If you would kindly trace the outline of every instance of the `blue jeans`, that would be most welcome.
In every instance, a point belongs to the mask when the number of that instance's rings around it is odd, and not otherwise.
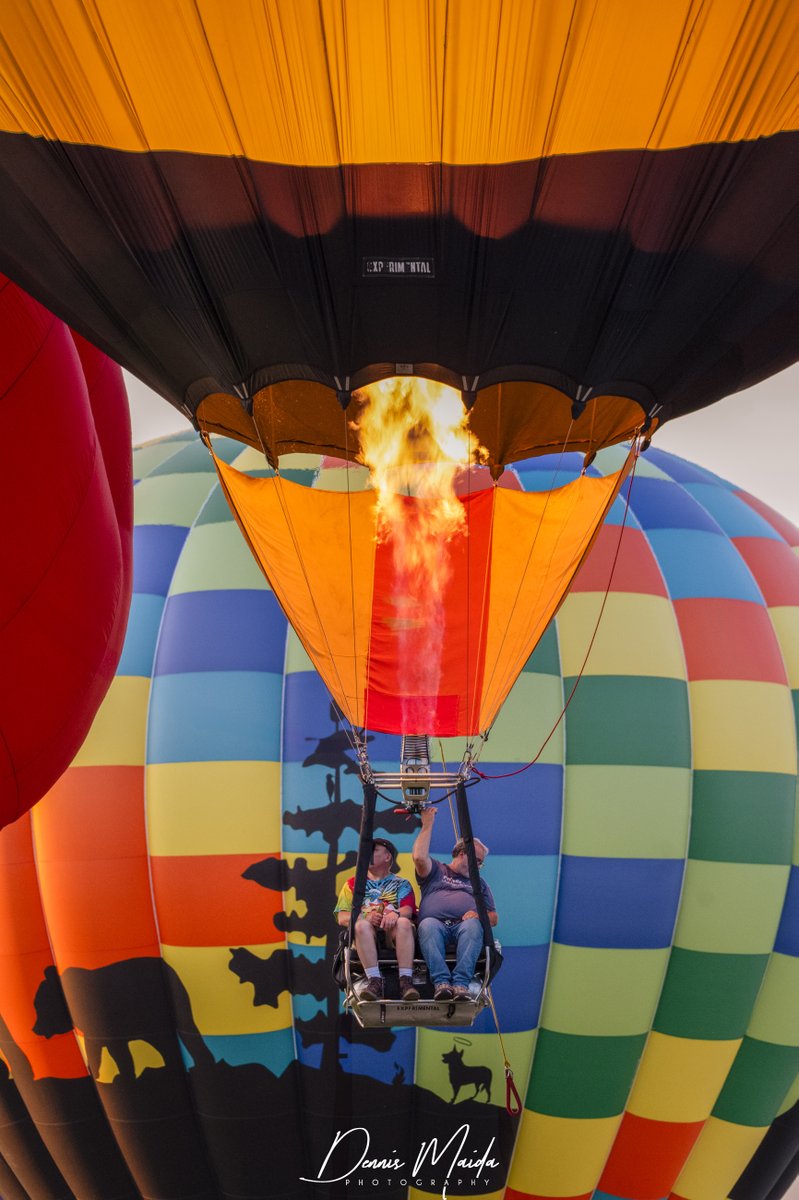
[[[435,986],[443,984],[468,987],[474,976],[475,966],[483,944],[483,931],[480,921],[474,917],[449,927],[436,918],[429,917],[422,920],[418,926],[418,937],[421,950],[427,964],[431,979]],[[444,957],[448,944],[456,944],[456,964],[451,976]]]

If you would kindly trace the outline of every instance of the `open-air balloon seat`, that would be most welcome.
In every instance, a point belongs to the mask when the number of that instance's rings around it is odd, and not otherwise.
[[[427,966],[417,944],[413,962],[413,984],[421,994],[418,1001],[401,1001],[399,993],[399,976],[395,951],[386,945],[378,944],[378,963],[384,983],[384,998],[378,1001],[360,999],[359,991],[366,978],[355,947],[345,948],[345,1007],[351,1011],[363,1028],[377,1028],[397,1025],[412,1026],[471,1026],[488,1002],[487,990],[490,980],[491,950],[484,947],[477,961],[469,998],[436,1002]],[[446,951],[446,962],[451,970],[455,964],[455,948]]]

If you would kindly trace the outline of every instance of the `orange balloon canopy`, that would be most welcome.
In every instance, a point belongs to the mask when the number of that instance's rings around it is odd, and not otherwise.
[[[438,736],[474,735],[490,727],[514,682],[564,597],[634,459],[632,449],[622,469],[605,477],[582,475],[572,482],[547,492],[525,493],[505,487],[484,487],[455,498],[464,515],[455,534],[436,544],[437,562],[406,571],[397,554],[398,527],[381,528],[377,493],[371,491],[330,491],[308,488],[281,478],[252,478],[217,458],[216,464],[225,493],[254,554],[296,632],[339,707],[353,725],[393,733],[426,733]],[[419,496],[401,496],[403,520],[413,536],[430,500]]]

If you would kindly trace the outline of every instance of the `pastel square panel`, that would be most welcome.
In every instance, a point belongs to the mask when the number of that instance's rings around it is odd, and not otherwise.
[[[676,600],[674,605],[685,656],[688,678],[692,680],[730,679],[763,681],[782,684],[787,682],[782,655],[765,605],[746,601],[709,597]]]
[[[151,855],[271,854],[280,849],[282,838],[280,802],[280,764],[275,762],[246,761],[242,762],[171,763],[151,764],[146,769],[148,846]]]
[[[667,596],[667,590],[660,568],[644,533],[628,524],[623,530],[606,522],[600,529],[589,554],[579,569],[571,586],[570,593],[597,592],[603,595],[610,588],[614,592]]]
[[[191,530],[172,579],[171,594],[175,595],[199,591],[212,591],[223,585],[226,590],[240,589],[270,591],[269,586],[246,542],[234,520],[223,496],[225,519],[217,522],[198,523]],[[208,504],[202,515],[206,514]]]
[[[746,536],[769,538],[779,541],[780,535],[772,525],[749,505],[732,489],[719,486],[715,483],[695,482],[685,484],[685,491],[696,500],[706,512],[710,514],[725,534],[731,538]]]
[[[649,1120],[626,1111],[610,1156],[599,1182],[599,1188],[605,1193],[633,1200],[659,1200],[670,1195],[672,1187],[702,1128],[702,1122],[684,1123]]]
[[[766,538],[735,538],[735,546],[753,575],[768,606],[799,606],[799,561],[792,547],[781,541],[774,542]]]
[[[485,870],[489,872],[495,855],[507,854],[554,855],[560,852],[564,768],[557,764],[537,763],[525,772],[505,778],[500,777],[517,769],[518,764],[490,761],[483,755],[480,765],[487,773],[501,778],[481,780],[478,786],[468,792],[475,830],[490,849],[492,858]],[[449,816],[436,821],[436,830],[447,827],[449,850],[454,839]]]
[[[649,1037],[628,1106],[629,1113],[654,1121],[677,1123],[702,1122],[708,1117],[723,1086],[740,1045],[740,1039],[722,1040],[705,1040],[676,1038],[653,1031]]]
[[[777,638],[787,674],[788,685],[793,689],[799,689],[799,607],[776,607],[769,608],[769,613]]]
[[[491,760],[517,764],[528,762],[537,753],[555,724],[564,704],[563,685],[559,677],[523,672],[518,678],[491,731],[489,747]],[[563,734],[562,722],[544,749],[539,761],[546,763],[563,763]]]
[[[638,858],[683,858],[686,852],[691,812],[691,771],[686,767],[660,767],[615,765],[567,766],[562,849],[564,853],[577,856]]]
[[[691,822],[690,858],[721,861],[790,864],[793,846],[796,784],[793,777],[785,774],[724,770],[697,770],[694,774],[694,789]]]
[[[164,606],[164,598],[158,595],[138,594],[134,593],[131,598],[130,612],[125,640],[117,669],[117,676],[139,676],[149,678],[152,673],[155,652]]]
[[[265,715],[280,713],[283,682],[279,674],[216,671],[159,676],[153,680],[149,719],[148,762],[216,761],[221,759],[278,761],[280,752],[280,728],[278,720],[267,720]]]
[[[622,1114],[646,1038],[645,1034],[617,1037],[593,1037],[558,1033],[542,1027],[539,1032],[525,1107],[552,1116],[588,1119]]]
[[[747,1032],[752,1038],[789,1047],[799,1047],[799,958],[774,952],[770,958],[754,1012]]]
[[[578,946],[653,949],[670,946],[679,899],[684,865],[682,860],[590,858],[563,855],[554,936],[556,942]]]
[[[729,1040],[744,1037],[769,960],[768,954],[746,954],[698,952],[675,946],[672,951],[653,1027],[658,1032],[681,1038]]]
[[[765,522],[775,530],[785,541],[789,547],[796,547],[799,543],[799,531],[795,524],[779,513],[764,502],[739,489],[734,489],[736,496],[744,503],[763,518]]]
[[[165,524],[155,525],[138,524],[133,530],[133,593],[165,596],[169,590],[175,569],[187,536],[187,529],[183,526]]]
[[[773,948],[788,881],[789,868],[775,865],[749,864],[689,860],[686,865],[685,880],[674,944],[686,949],[722,953],[759,955],[770,953]]]
[[[172,435],[168,441],[158,441],[133,448],[133,477],[137,481],[152,473],[158,465],[170,458],[174,458],[186,444],[195,439],[196,435],[190,428],[184,435]]]
[[[179,449],[166,461],[153,468],[151,475],[191,474],[213,472],[213,465],[208,450],[198,437]],[[229,461],[236,443],[227,438],[214,440],[215,453],[225,461]]]
[[[680,639],[671,605],[665,597],[615,592],[609,594],[602,610],[604,594],[585,592],[568,596],[557,617],[561,661],[565,676],[578,676],[585,662],[584,675],[659,676],[680,679],[685,678],[685,666]]]
[[[264,671],[282,675],[285,652],[286,620],[273,593],[262,590],[224,590],[170,595],[166,603],[155,668],[156,675],[214,671]]]
[[[574,1197],[592,1193],[602,1170],[621,1118],[573,1119],[549,1116],[524,1109],[522,1115],[508,1184],[523,1195],[542,1197]]]
[[[704,1127],[693,1151],[674,1185],[675,1194],[690,1200],[704,1200],[708,1197],[724,1197],[729,1196],[736,1182],[762,1140],[767,1129],[736,1125],[711,1117]]]
[[[660,468],[664,476],[681,484],[688,484],[703,483],[715,488],[727,486],[722,480],[707,469],[674,454],[662,452],[656,445],[652,445],[645,453],[644,461],[649,462]]]
[[[640,478],[636,476],[632,489],[631,506],[640,525],[647,533],[654,529],[701,530],[717,531],[718,525],[705,510],[685,489],[670,480],[650,478]]]
[[[799,1046],[781,1046],[747,1037],[743,1041],[728,1078],[713,1111],[714,1116],[729,1123],[759,1127],[769,1124],[775,1117],[785,1096],[793,1084],[799,1070]]]
[[[505,940],[498,926],[497,933],[502,946],[503,960],[502,968],[492,984],[492,991],[500,1018],[503,1032],[518,1033],[533,1030],[538,1026],[550,948],[548,944],[527,946],[523,945],[509,945]],[[494,1037],[496,1030],[490,1008],[486,1008],[478,1017],[470,1031],[476,1034],[490,1034]],[[514,1062],[514,1071],[519,1070]]]
[[[188,528],[192,525],[198,512],[212,490],[217,487],[217,478],[208,459],[210,471],[205,473],[150,476],[140,481],[134,488],[134,519],[136,525],[176,525]]]
[[[650,531],[649,538],[672,599],[677,600],[689,597],[723,597],[762,603],[762,595],[746,565],[733,546],[724,535],[703,530],[678,530],[660,529]]]
[[[645,1033],[650,1027],[665,973],[669,953],[667,949],[637,950],[579,947],[552,943],[542,1024],[553,1032],[591,1037],[617,1037]]]
[[[691,767],[691,742],[687,685],[682,680],[621,676],[588,676],[581,679],[566,715],[566,764],[624,764],[646,766]],[[575,679],[567,678],[564,683],[567,696]]]
[[[699,770],[724,770],[778,772],[793,775],[796,770],[796,737],[791,695],[787,687],[772,683],[727,680],[719,681],[694,681],[689,684],[694,750],[694,769]]]
[[[552,923],[558,880],[559,861],[557,856],[535,856],[491,855],[483,872],[494,897],[499,918],[497,933],[503,945],[518,946],[549,944],[552,932]]]

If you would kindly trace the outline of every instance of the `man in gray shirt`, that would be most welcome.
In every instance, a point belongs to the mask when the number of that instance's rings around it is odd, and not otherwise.
[[[430,807],[422,811],[422,825],[412,851],[417,880],[422,888],[418,922],[418,938],[435,990],[435,998],[439,1000],[461,999],[469,996],[469,988],[483,943],[483,930],[475,905],[475,899],[469,875],[468,861],[463,841],[459,840],[453,848],[452,861],[447,865],[430,857],[430,842],[437,809]],[[487,883],[480,881],[491,926],[496,926],[498,919],[493,897]],[[456,945],[456,964],[451,974],[444,957],[448,944]],[[488,853],[487,847],[475,837],[474,843],[477,862],[480,867]]]

